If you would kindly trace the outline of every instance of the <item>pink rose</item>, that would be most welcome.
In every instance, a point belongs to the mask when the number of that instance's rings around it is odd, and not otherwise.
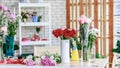
[[[91,19],[87,18],[85,18],[84,21],[86,23],[90,23],[91,21]]]
[[[79,20],[78,20],[80,24],[84,24],[85,20],[84,22],[84,18],[79,18]]]

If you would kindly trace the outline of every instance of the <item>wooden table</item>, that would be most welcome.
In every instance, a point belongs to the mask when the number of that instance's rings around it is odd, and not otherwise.
[[[108,62],[108,60],[106,59],[95,59],[97,60],[93,63],[88,62],[76,61],[71,61],[70,63],[64,64],[63,63],[59,64],[56,66],[36,66],[38,65],[34,66],[28,66],[16,64],[2,64],[1,63],[0,68],[105,68],[105,67]]]

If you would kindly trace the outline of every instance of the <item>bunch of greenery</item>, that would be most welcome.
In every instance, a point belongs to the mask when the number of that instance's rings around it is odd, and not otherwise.
[[[120,53],[120,40],[117,40],[117,44],[116,45],[117,47],[112,49],[112,52],[119,53]],[[120,34],[120,32],[116,32],[119,34]]]
[[[18,27],[19,22],[18,21],[18,17],[17,19],[13,21],[9,21],[8,23],[7,30],[7,36],[12,36],[16,35],[16,31]]]

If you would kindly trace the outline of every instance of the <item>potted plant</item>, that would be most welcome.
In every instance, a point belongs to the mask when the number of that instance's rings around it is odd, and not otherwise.
[[[70,28],[63,29],[60,28],[53,30],[52,33],[57,39],[59,37],[61,40],[61,59],[63,63],[69,63],[70,61],[70,52],[69,54],[70,46],[70,39],[73,39],[76,34],[76,31],[73,29],[68,29]],[[77,49],[76,46],[75,49]]]

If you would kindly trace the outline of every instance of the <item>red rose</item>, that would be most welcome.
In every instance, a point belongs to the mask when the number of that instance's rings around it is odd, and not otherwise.
[[[73,38],[74,38],[74,37],[76,33],[76,32],[73,28],[70,33],[70,37]]]
[[[71,31],[70,30],[66,28],[63,32],[63,36],[66,38],[69,38],[70,37],[70,33]]]
[[[55,29],[57,30],[53,30],[52,34],[57,38],[61,36],[62,36],[63,32],[63,30],[61,29]]]

